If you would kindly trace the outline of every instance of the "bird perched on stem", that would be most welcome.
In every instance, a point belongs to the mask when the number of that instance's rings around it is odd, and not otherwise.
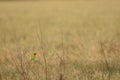
[[[32,61],[36,59],[36,57],[37,53],[33,53],[32,57],[31,58]]]

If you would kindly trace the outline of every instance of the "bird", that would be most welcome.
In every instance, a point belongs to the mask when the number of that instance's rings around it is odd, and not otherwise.
[[[33,54],[31,58],[31,59],[33,62],[36,58],[37,53],[33,53]]]

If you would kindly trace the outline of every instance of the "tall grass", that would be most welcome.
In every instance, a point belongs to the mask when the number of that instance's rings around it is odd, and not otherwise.
[[[119,24],[120,20],[119,1],[99,1],[95,0],[95,1],[76,1],[66,2],[68,1],[60,2],[55,1],[49,2],[45,2],[47,1],[41,2],[4,2],[0,3],[0,61],[0,80],[120,80],[120,63],[119,65],[120,58],[120,29]],[[36,57],[32,61],[31,58],[33,53],[37,53]]]

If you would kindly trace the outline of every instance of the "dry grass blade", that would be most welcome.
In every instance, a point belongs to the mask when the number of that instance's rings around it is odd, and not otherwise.
[[[40,35],[38,31],[37,33],[37,35],[39,42],[39,43],[41,47],[41,49],[44,61],[45,70],[46,80],[48,80],[48,68],[46,56],[45,53],[46,55],[46,51],[43,49],[45,49],[44,46],[45,45],[43,39],[42,35],[43,37],[42,32],[40,27]]]
[[[104,48],[104,43],[101,42],[103,41],[99,41],[100,49],[100,51],[103,57],[105,64],[106,67],[108,72],[108,80],[111,80],[111,74],[108,61],[106,55]]]

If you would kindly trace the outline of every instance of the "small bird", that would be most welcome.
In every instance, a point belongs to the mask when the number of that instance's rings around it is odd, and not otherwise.
[[[37,53],[33,53],[33,56],[32,54],[31,60],[35,60],[36,58]]]

